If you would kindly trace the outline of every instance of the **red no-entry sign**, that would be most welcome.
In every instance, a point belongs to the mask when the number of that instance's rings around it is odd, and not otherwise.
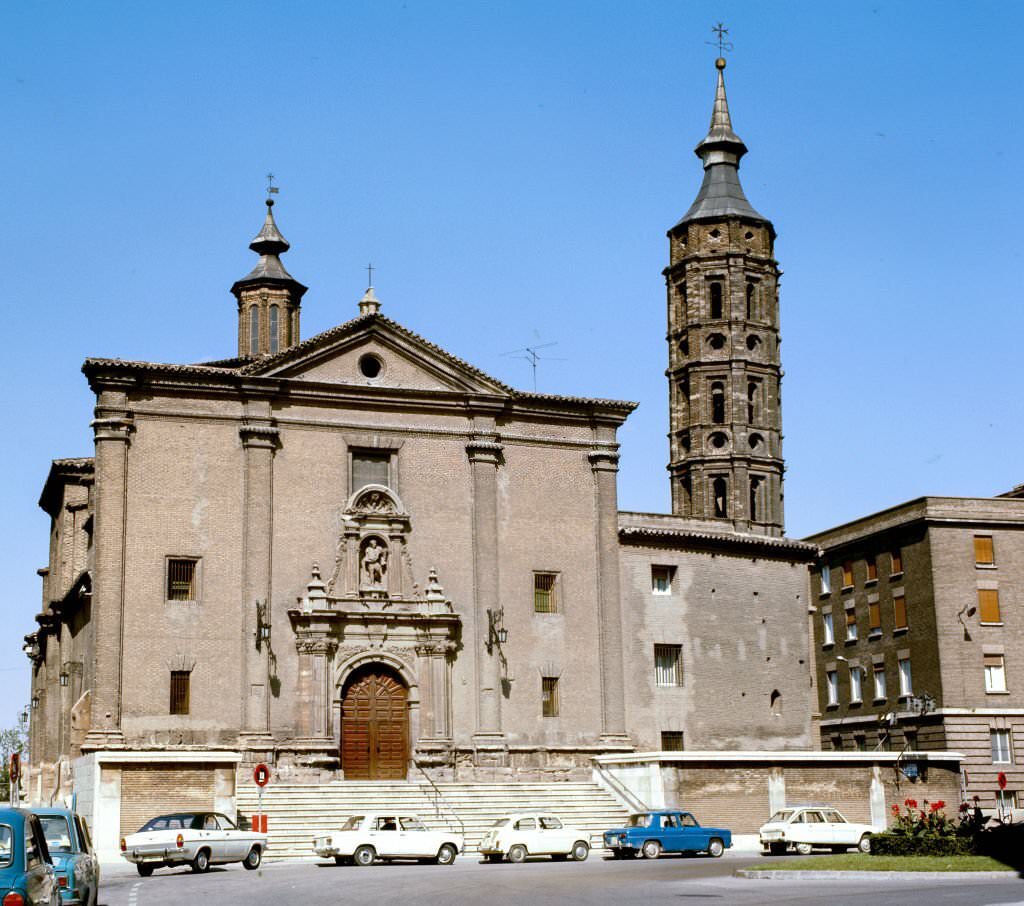
[[[253,769],[253,779],[257,786],[264,787],[270,781],[270,770],[266,764],[260,763]]]

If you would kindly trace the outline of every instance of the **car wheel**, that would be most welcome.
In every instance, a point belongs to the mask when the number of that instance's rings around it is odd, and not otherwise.
[[[589,854],[590,848],[588,844],[584,841],[576,841],[573,846],[571,851],[571,855],[574,861],[582,862],[586,860]]]
[[[151,864],[139,863],[136,866],[139,875],[143,877],[148,877],[152,875],[155,869],[155,866]]]
[[[454,863],[457,855],[457,850],[455,846],[449,843],[441,845],[435,858],[435,864],[446,865],[450,865]]]
[[[261,851],[258,846],[254,846],[243,861],[244,868],[248,870],[255,870],[261,865]]]
[[[655,840],[648,840],[642,845],[641,852],[643,857],[647,859],[657,859],[660,855],[662,851],[661,844]]]
[[[191,866],[192,871],[196,873],[204,873],[208,871],[210,866],[210,860],[209,851],[201,848],[192,861]]]
[[[353,862],[359,866],[369,866],[374,862],[376,855],[375,851],[372,846],[362,845],[357,848],[353,854]]]
[[[795,843],[795,848],[798,854],[806,856],[811,854],[813,848],[811,844],[805,842]]]
[[[509,848],[507,855],[509,862],[516,863],[521,863],[525,861],[528,855],[526,847],[520,844],[516,844]]]
[[[857,847],[860,852],[865,853],[871,853],[871,843],[869,834],[866,834],[861,837]]]
[[[709,841],[708,854],[713,858],[718,858],[723,855],[725,848],[723,841],[718,838],[713,838]]]

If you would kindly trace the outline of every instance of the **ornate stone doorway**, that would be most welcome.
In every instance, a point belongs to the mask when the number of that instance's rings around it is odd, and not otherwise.
[[[409,754],[409,725],[406,687],[395,672],[382,664],[370,664],[354,672],[347,682],[342,696],[341,719],[341,764],[346,779],[405,779]]]

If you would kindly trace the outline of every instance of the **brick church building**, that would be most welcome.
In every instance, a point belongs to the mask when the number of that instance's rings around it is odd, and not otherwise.
[[[37,630],[25,639],[33,670],[32,791],[45,800],[76,786],[100,825],[99,796],[129,830],[138,817],[181,806],[182,790],[230,810],[237,782],[260,760],[298,780],[589,777],[592,760],[642,752],[798,752],[818,748],[807,572],[818,547],[784,537],[778,279],[772,224],[749,204],[738,177],[744,144],[732,129],[720,61],[710,131],[695,149],[705,171],[696,199],[668,235],[667,296],[671,514],[622,513],[617,502],[618,431],[634,403],[517,391],[402,326],[369,288],[349,321],[305,340],[299,317],[306,289],[280,260],[288,248],[268,199],[265,222],[250,246],[259,261],[231,287],[238,313],[237,349],[219,362],[172,364],[89,358],[82,369],[96,397],[93,456],[53,461],[40,501],[53,524]]]

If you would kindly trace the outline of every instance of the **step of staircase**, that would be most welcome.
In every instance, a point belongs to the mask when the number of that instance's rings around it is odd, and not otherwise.
[[[567,824],[577,826],[590,835],[592,847],[601,847],[601,833],[610,827],[621,826],[628,812],[600,785],[585,782],[483,783],[438,782],[436,791],[430,784],[417,782],[341,781],[318,785],[296,784],[272,784],[263,790],[263,811],[268,817],[269,849],[267,858],[284,859],[312,856],[312,838],[338,828],[349,815],[371,812],[403,811],[416,814],[432,829],[450,829],[464,834],[466,852],[475,852],[484,833],[499,818],[517,811],[549,811]],[[238,811],[247,816],[257,812],[258,796],[256,788],[245,783],[237,792]]]

